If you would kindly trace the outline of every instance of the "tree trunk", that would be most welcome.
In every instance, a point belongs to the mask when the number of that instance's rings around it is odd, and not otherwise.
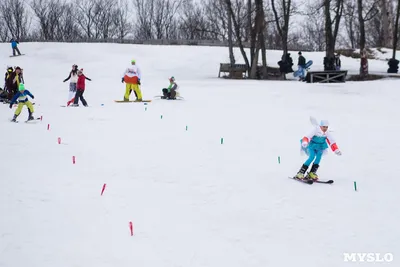
[[[400,8],[400,0],[397,1],[396,19],[394,24],[393,39],[393,53],[392,58],[395,59],[396,57],[396,52],[398,40],[398,30],[399,26]]]
[[[383,35],[383,46],[385,47],[389,47],[390,45],[389,23],[389,17],[388,6],[387,0],[381,0],[380,2],[381,10],[381,14]]]
[[[357,0],[358,10],[359,29],[360,31],[360,52],[362,52],[364,50],[366,41],[365,32],[365,22],[363,16],[363,0]]]
[[[360,33],[360,52],[361,56],[360,65],[360,75],[364,75],[362,76],[368,75],[368,62],[367,55],[365,47],[366,40],[365,33],[365,23],[363,15],[363,0],[357,0],[358,12],[359,27]]]
[[[227,14],[228,16],[228,38],[229,52],[230,64],[233,65],[235,64],[235,61],[233,49],[233,39],[232,22],[232,17],[228,10]]]
[[[332,29],[332,23],[330,11],[330,6],[331,0],[324,0],[325,21],[326,44],[326,56],[328,59],[334,57],[334,46],[335,42]]]
[[[262,75],[263,79],[267,79],[267,67],[266,50],[264,34],[265,24],[265,16],[263,6],[263,0],[260,0],[260,20],[259,39],[262,57]]]

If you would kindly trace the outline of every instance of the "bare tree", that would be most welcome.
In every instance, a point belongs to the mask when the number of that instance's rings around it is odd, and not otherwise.
[[[40,33],[40,37],[46,40],[56,40],[55,36],[57,35],[57,32],[60,28],[60,20],[64,12],[64,7],[60,0],[34,0],[31,4],[32,9],[36,17],[39,21]]]
[[[25,5],[23,0],[2,0],[0,3],[0,13],[3,20],[11,36],[16,39],[21,40],[27,37],[28,35],[29,20],[29,16]]]
[[[349,40],[351,48],[354,49],[356,48],[359,42],[359,38],[358,21],[357,14],[356,10],[357,10],[356,0],[346,0],[344,6],[344,15],[343,13],[345,27]]]
[[[284,65],[285,64],[286,65],[288,49],[288,43],[289,25],[289,21],[291,16],[292,10],[292,1],[290,0],[283,0],[281,1],[279,7],[278,5],[279,10],[279,14],[276,7],[275,0],[271,0],[271,3],[274,16],[276,24],[276,28],[280,37],[282,45],[283,51],[283,55],[282,60]],[[286,76],[283,72],[283,76],[286,80]]]
[[[118,5],[114,11],[113,17],[112,15],[114,26],[115,24],[116,35],[118,39],[122,39],[126,37],[132,30],[132,26],[133,26],[129,19],[130,15],[130,9],[126,0],[119,0]]]
[[[305,14],[306,18],[300,23],[302,31],[296,34],[300,36],[298,39],[298,45],[302,46],[303,50],[316,51],[323,51],[326,46],[324,14],[323,5],[319,4],[315,5],[315,2],[310,2],[312,3],[307,4],[305,8],[310,11]]]
[[[241,32],[240,25],[238,22],[237,16],[235,15],[234,10],[232,6],[231,0],[225,0],[226,6],[227,4],[228,11],[232,19],[233,26],[234,32],[236,36],[237,41],[239,45],[239,48],[241,52],[243,58],[248,69],[250,70],[250,64],[246,53],[243,45]]]
[[[0,41],[5,42],[11,39],[10,38],[10,37],[8,33],[8,29],[4,21],[5,20],[0,19]]]
[[[337,37],[341,19],[343,12],[343,6],[344,0],[324,0],[325,25],[326,49],[326,56],[324,60],[325,70],[333,70],[334,68],[333,61],[334,57],[335,45]],[[332,7],[332,1],[334,5]],[[333,14],[330,13],[333,12]]]

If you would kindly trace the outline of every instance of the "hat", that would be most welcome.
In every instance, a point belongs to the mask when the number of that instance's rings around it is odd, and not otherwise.
[[[298,54],[301,55],[302,53],[303,52],[299,51]]]
[[[321,119],[320,126],[329,126],[329,121],[327,120],[322,120]]]
[[[23,83],[20,83],[19,86],[19,91],[21,91],[25,90],[25,87]]]
[[[173,80],[175,80],[174,76],[172,76],[168,79],[171,80],[175,81]]]
[[[137,60],[133,59],[132,58],[131,63],[136,63],[136,61]]]

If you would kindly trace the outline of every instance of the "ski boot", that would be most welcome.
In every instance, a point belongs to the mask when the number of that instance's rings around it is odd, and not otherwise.
[[[29,121],[34,120],[33,114],[29,108],[28,111],[29,115],[27,121]]]
[[[300,179],[304,179],[304,175],[308,168],[308,166],[303,164],[301,168],[297,174],[296,174],[295,178]]]
[[[318,176],[316,173],[319,167],[319,165],[317,164],[313,164],[310,171],[307,176],[307,178],[312,180],[314,181],[318,180],[319,177]]]
[[[14,115],[13,120],[12,118],[11,122],[16,122],[16,120],[18,116],[19,115]]]

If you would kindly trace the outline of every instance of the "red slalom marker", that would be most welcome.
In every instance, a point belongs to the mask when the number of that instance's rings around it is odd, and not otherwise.
[[[75,164],[76,160],[75,162],[75,156],[73,156],[72,159],[73,164]]]
[[[40,119],[42,121],[43,116],[41,116]]]
[[[131,234],[132,237],[133,235],[133,226],[132,222],[129,222],[129,226]]]
[[[104,184],[102,188],[101,194],[102,196],[104,192],[106,187],[106,184]]]
[[[61,139],[62,138],[58,137],[58,144],[61,144]]]
[[[50,128],[50,124],[48,124],[47,129],[48,131]]]

